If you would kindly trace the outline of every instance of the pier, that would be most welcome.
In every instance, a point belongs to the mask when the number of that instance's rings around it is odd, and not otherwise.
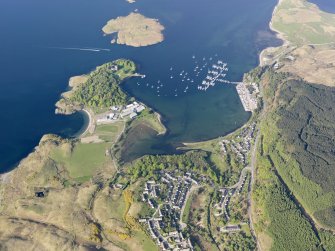
[[[205,91],[210,87],[211,87],[215,86],[216,82],[226,83],[230,83],[230,81],[223,79],[226,75],[224,72],[228,71],[227,64],[220,60],[218,60],[217,64],[213,64],[211,70],[208,70],[208,73],[205,79],[205,80],[202,81],[201,85],[198,85],[198,90]],[[219,78],[222,77],[222,79]]]

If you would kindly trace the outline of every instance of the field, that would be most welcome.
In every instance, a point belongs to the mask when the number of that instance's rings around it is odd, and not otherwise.
[[[335,73],[334,72],[335,63],[334,59],[335,51],[335,15],[321,11],[316,5],[304,0],[281,0],[274,13],[271,23],[274,30],[278,32],[281,38],[286,42],[285,45],[275,48],[269,48],[262,52],[261,65],[270,65],[277,64],[278,70],[282,72],[289,72],[300,77],[307,82],[324,85],[334,86]]]
[[[272,27],[279,32],[289,41],[295,44],[301,45],[306,44],[318,44],[333,43],[335,38],[335,15],[323,12],[318,9],[316,5],[312,4],[307,1],[301,0],[282,0],[277,7],[272,20]]]
[[[11,174],[13,178],[7,184],[1,183],[0,188],[2,203],[1,212],[5,214],[0,217],[2,226],[0,236],[0,250],[9,247],[20,250],[22,246],[53,250],[76,250],[79,246],[89,249],[93,246],[100,246],[107,250],[134,250],[153,251],[158,249],[144,229],[138,226],[137,218],[142,206],[125,191],[132,191],[137,189],[137,184],[132,184],[127,190],[111,187],[110,182],[115,173],[109,156],[105,156],[105,147],[110,147],[110,143],[88,144],[82,144],[72,140],[66,140],[50,135],[43,138],[37,150],[21,162],[20,166]],[[43,193],[41,197],[36,196],[35,192]],[[102,132],[111,128],[101,127]],[[19,188],[14,191],[13,186]]]
[[[66,152],[61,149],[56,149],[52,155],[55,161],[64,164],[64,165],[68,171],[71,178],[81,178],[85,180],[93,176],[97,170],[107,163],[108,158],[107,158],[105,153],[109,148],[111,144],[105,143],[101,143],[85,144],[77,143],[71,152]]]
[[[279,71],[285,72],[289,72],[293,73],[297,75],[307,82],[331,86],[335,86],[335,73],[334,69],[335,63],[334,59],[335,57],[335,44],[330,45],[310,46],[307,45],[295,48],[288,54],[295,59],[293,60],[289,60],[284,57],[280,62],[281,67]]]
[[[110,142],[115,143],[115,142],[122,131],[124,127],[124,122],[120,121],[121,122],[116,122],[111,124],[101,125],[99,125],[96,127],[95,134],[98,135],[100,139],[104,140],[106,142]]]
[[[160,115],[156,113],[149,109],[143,111],[134,122],[133,125],[137,125],[138,124],[143,123],[147,125],[157,132],[158,135],[162,135],[166,133],[166,129],[164,125],[160,120]]]

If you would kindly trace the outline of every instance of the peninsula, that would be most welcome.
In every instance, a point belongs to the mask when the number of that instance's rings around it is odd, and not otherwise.
[[[115,42],[119,44],[124,44],[129,46],[138,47],[147,46],[159,43],[163,41],[164,37],[162,32],[164,28],[157,19],[148,18],[138,13],[132,12],[128,16],[120,17],[108,21],[106,25],[102,29],[106,35],[110,35],[116,33],[116,38],[112,40],[112,43]]]

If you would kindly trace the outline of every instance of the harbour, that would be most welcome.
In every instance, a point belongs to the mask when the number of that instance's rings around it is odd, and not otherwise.
[[[243,74],[258,64],[258,52],[269,44],[257,44],[257,31],[267,30],[275,0],[254,3],[244,0],[239,0],[232,2],[215,0],[209,3],[200,0],[180,2],[176,0],[160,3],[153,0],[139,1],[131,5],[125,1],[113,2],[103,0],[98,4],[87,1],[83,2],[76,0],[70,3],[63,0],[55,2],[47,2],[40,0],[23,2],[16,0],[0,3],[0,19],[2,24],[10,24],[3,27],[3,39],[0,43],[0,64],[3,70],[0,99],[0,111],[3,117],[0,129],[6,133],[0,144],[0,172],[11,169],[23,158],[32,151],[44,134],[53,133],[68,137],[75,135],[84,124],[82,115],[63,116],[54,114],[54,105],[67,87],[70,77],[88,72],[97,66],[118,58],[131,58],[138,64],[138,73],[145,77],[137,77],[126,81],[121,87],[131,95],[160,114],[168,132],[165,136],[149,137],[146,145],[135,149],[134,157],[152,153],[166,154],[176,152],[174,146],[182,143],[209,139],[224,135],[237,129],[247,122],[251,114],[245,111],[234,86],[218,81],[205,91],[198,90],[198,86],[205,80],[209,70],[216,71],[210,67],[220,59],[230,67],[225,77],[220,76],[217,80],[241,81]],[[102,36],[101,29],[107,20],[128,14],[136,9],[145,16],[156,18],[165,26],[164,34],[167,39],[158,45],[140,48],[134,48],[110,43],[110,38]],[[25,19],[27,29],[22,30],[22,23],[12,17],[18,15]],[[237,14],[245,16],[245,22],[240,22]],[[48,37],[40,30],[52,30]],[[78,12],[78,6],[83,4],[87,7]],[[50,47],[75,48],[80,49],[54,49]],[[206,16],[202,15],[204,10],[213,14]],[[88,15],[94,17],[87,20]]]

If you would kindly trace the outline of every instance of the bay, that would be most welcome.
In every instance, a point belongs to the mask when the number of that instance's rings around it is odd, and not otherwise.
[[[139,71],[147,76],[145,79],[132,79],[124,83],[124,89],[162,114],[169,132],[165,137],[150,137],[147,142],[134,149],[134,157],[149,153],[167,153],[174,152],[174,145],[187,142],[209,139],[228,133],[243,125],[249,118],[251,114],[244,112],[233,85],[218,85],[202,93],[195,88],[204,75],[200,74],[193,84],[189,83],[187,92],[183,92],[187,85],[176,78],[181,70],[187,71],[191,75],[197,60],[204,60],[209,64],[209,58],[221,59],[228,63],[229,71],[226,79],[240,81],[244,72],[248,71],[258,64],[258,54],[266,46],[280,44],[268,29],[268,25],[276,0],[238,0],[234,1],[220,0],[159,0],[138,0],[134,5],[122,0],[62,0],[56,1],[34,0],[1,0],[0,5],[0,75],[0,128],[2,135],[0,142],[0,171],[4,172],[11,169],[37,145],[43,134],[54,133],[69,137],[74,135],[85,127],[84,117],[80,113],[70,116],[54,115],[54,105],[60,94],[67,88],[68,80],[71,76],[83,74],[106,62],[119,58],[128,58],[134,60],[139,66]],[[102,36],[101,28],[110,19],[137,10],[146,16],[159,19],[165,27],[165,42],[153,46],[138,48],[110,44],[111,38]],[[68,48],[106,48],[111,50],[85,51]],[[165,84],[159,97],[157,91],[158,81]],[[148,82],[151,88],[145,87]]]
[[[310,0],[310,2],[315,4],[323,11],[330,13],[335,13],[335,1],[331,0]]]

